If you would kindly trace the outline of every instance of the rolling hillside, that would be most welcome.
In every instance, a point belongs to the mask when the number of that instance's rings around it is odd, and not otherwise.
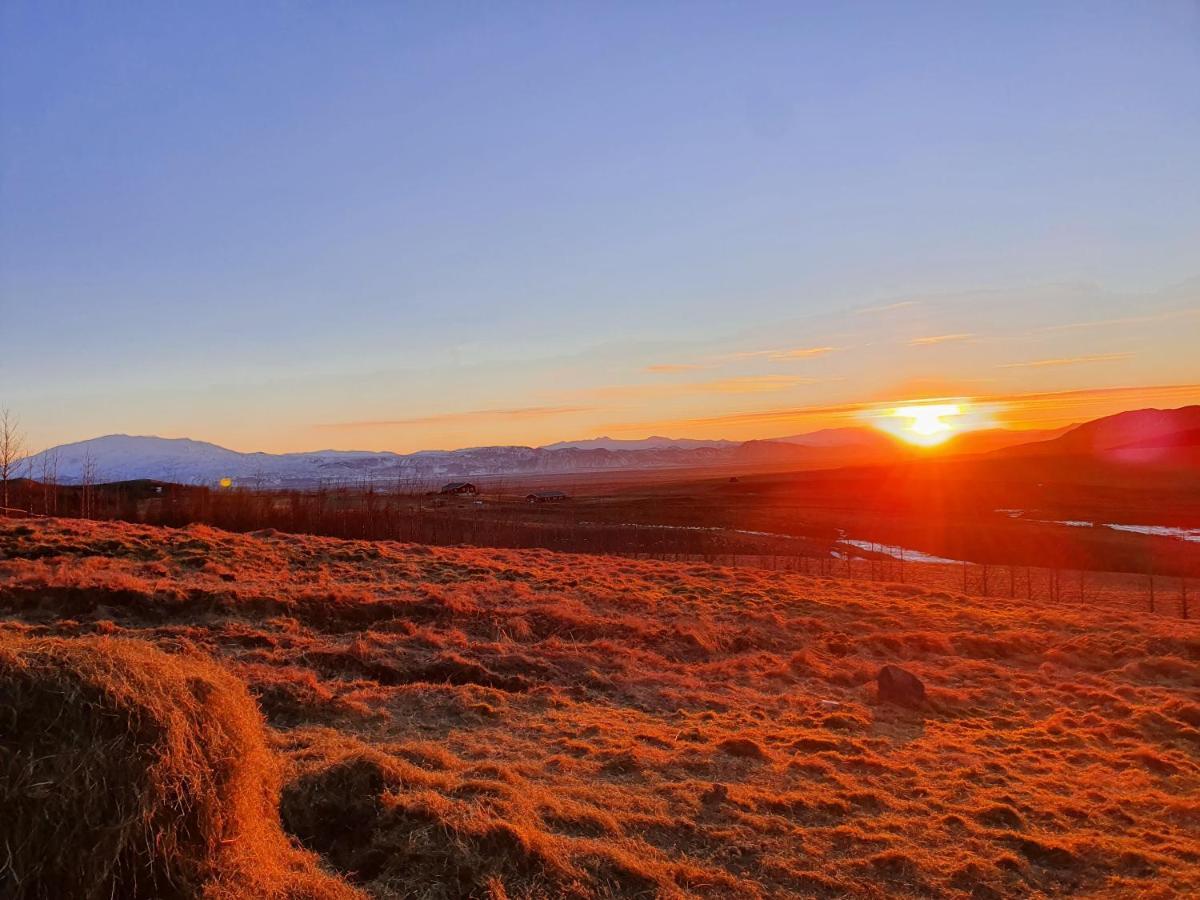
[[[260,533],[246,537],[199,526],[176,530],[112,523],[43,520],[0,525],[0,639],[103,637],[148,642],[197,672],[210,671],[193,657],[208,656],[247,686],[266,718],[268,745],[283,763],[282,825],[331,870],[376,898],[692,896],[1022,897],[1070,892],[1096,896],[1184,896],[1200,891],[1194,824],[1200,812],[1200,627],[1192,622],[1062,604],[986,601],[908,586],[531,551],[436,548]],[[928,697],[913,708],[880,699],[875,679],[884,665],[899,665],[924,681]]]

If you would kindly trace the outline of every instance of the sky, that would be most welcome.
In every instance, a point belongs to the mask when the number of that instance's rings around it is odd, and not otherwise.
[[[37,448],[109,433],[193,436],[240,450],[419,449],[548,442],[594,436],[772,437],[854,422],[865,408],[928,398],[974,398],[1010,427],[1053,427],[1128,408],[1200,402],[1200,7],[1192,2],[800,3],[62,3],[0,1],[0,396]]]

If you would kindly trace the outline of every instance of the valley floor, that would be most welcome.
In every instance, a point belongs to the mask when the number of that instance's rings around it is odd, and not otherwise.
[[[970,598],[949,591],[770,572],[554,553],[429,547],[264,533],[239,535],[199,526],[176,530],[69,519],[0,523],[0,633],[63,636],[103,634],[147,640],[170,652],[205,651],[246,682],[261,708],[289,775],[281,803],[285,827],[350,881],[377,897],[738,896],[1022,896],[1065,893],[1165,897],[1200,893],[1200,625],[1103,606]],[[874,676],[888,662],[915,672],[930,690],[925,706],[906,710],[877,700]]]

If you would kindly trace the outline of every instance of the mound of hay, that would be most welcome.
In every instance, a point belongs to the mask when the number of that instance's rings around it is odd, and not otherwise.
[[[33,640],[0,635],[0,896],[21,900],[48,898],[287,898],[291,900],[337,900],[361,896],[348,885],[321,872],[311,855],[293,846],[281,830],[278,811],[279,772],[266,744],[260,714],[240,682],[208,660],[194,656],[169,656],[142,642],[99,638]]]

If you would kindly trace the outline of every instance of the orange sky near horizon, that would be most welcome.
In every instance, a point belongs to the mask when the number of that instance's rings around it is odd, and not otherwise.
[[[958,403],[988,413],[971,424],[1016,429],[1057,428],[1133,408],[1171,408],[1200,402],[1200,367],[1194,350],[1200,331],[1200,279],[1172,289],[1134,296],[1071,286],[914,297],[881,304],[832,308],[820,315],[748,325],[740,334],[680,334],[678,340],[590,344],[584,337],[548,348],[533,340],[521,344],[474,340],[405,354],[399,366],[396,354],[306,358],[284,368],[243,366],[224,370],[177,364],[171,385],[147,379],[139,372],[100,371],[53,391],[33,379],[25,391],[0,397],[21,419],[31,447],[38,449],[110,433],[189,437],[244,451],[297,452],[331,448],[402,452],[504,444],[533,446],[603,436],[635,440],[653,435],[707,439],[768,439],[827,428],[868,424],[877,411],[919,403]]]
[[[654,435],[708,439],[750,440],[776,438],[828,428],[874,426],[909,440],[911,421],[888,419],[900,407],[957,403],[963,415],[947,416],[951,438],[961,433],[990,427],[1014,430],[1056,429],[1128,410],[1153,407],[1170,409],[1200,403],[1200,383],[1175,385],[1137,386],[989,395],[918,396],[898,394],[891,399],[802,407],[763,408],[705,417],[631,421],[605,421],[594,426],[564,431],[558,420],[583,411],[566,407],[536,407],[481,410],[451,413],[400,422],[359,422],[307,430],[303,434],[338,435],[336,440],[309,439],[306,443],[269,447],[216,439],[202,432],[158,432],[162,437],[190,437],[217,443],[239,451],[298,452],[328,448],[390,450],[398,452],[506,444],[539,446],[560,441],[601,436],[633,440]],[[463,434],[463,439],[444,441],[418,439],[408,446],[385,446],[368,436],[380,429],[402,428],[419,433]],[[943,442],[935,440],[928,442],[935,448]],[[50,446],[30,443],[31,448]],[[480,436],[472,441],[467,434]]]
[[[649,434],[701,434],[706,429],[717,435],[743,440],[778,437],[821,429],[871,424],[873,420],[890,415],[899,407],[960,404],[961,414],[946,417],[955,433],[991,427],[1013,430],[1056,429],[1132,409],[1153,407],[1166,408],[1200,404],[1200,384],[1141,386],[1000,395],[897,396],[889,400],[814,407],[769,409],[704,418],[629,424],[612,424],[607,428],[613,437],[643,437]],[[978,409],[986,409],[986,416],[970,415]]]

